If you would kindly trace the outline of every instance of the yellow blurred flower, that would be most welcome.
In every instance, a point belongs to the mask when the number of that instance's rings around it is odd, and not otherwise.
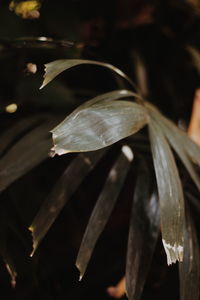
[[[25,19],[31,19],[38,18],[40,15],[38,10],[40,7],[40,2],[36,0],[32,0],[34,1],[23,1],[19,2],[11,1],[9,7],[9,9],[13,11],[18,15]]]

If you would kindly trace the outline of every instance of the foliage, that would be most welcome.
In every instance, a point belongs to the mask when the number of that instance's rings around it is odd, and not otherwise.
[[[53,108],[51,112],[31,113],[10,122],[8,128],[1,131],[0,160],[0,188],[2,199],[11,193],[15,194],[21,180],[23,187],[27,176],[47,160],[49,165],[55,164],[50,173],[48,166],[46,171],[52,179],[52,183],[44,193],[40,192],[40,203],[19,204],[18,191],[16,198],[16,206],[22,217],[2,221],[6,230],[2,237],[1,254],[11,277],[11,283],[14,287],[23,267],[20,267],[21,260],[29,265],[28,269],[30,274],[30,259],[35,267],[40,248],[49,234],[49,229],[53,230],[62,210],[72,202],[73,198],[89,177],[98,172],[99,166],[103,166],[103,178],[99,184],[98,179],[90,185],[89,191],[94,189],[96,201],[83,235],[75,264],[79,270],[81,280],[86,271],[98,240],[104,231],[117,205],[117,200],[121,197],[125,202],[124,188],[128,187],[130,198],[130,215],[126,262],[126,292],[129,299],[141,299],[143,291],[161,233],[162,240],[168,265],[179,262],[180,300],[186,300],[192,296],[194,300],[198,300],[200,295],[200,264],[199,245],[197,228],[191,207],[199,208],[198,200],[200,185],[199,175],[200,157],[200,148],[188,138],[187,134],[161,113],[159,109],[145,97],[139,80],[137,86],[128,72],[123,71],[118,65],[114,66],[109,60],[105,62],[84,58],[85,54],[80,52],[87,46],[65,40],[31,37],[24,40],[16,39],[2,41],[3,49],[8,42],[12,49],[37,48],[40,57],[42,49],[55,51],[53,55],[56,59],[46,65],[42,88],[64,71],[75,76],[75,93],[79,94],[79,101],[68,89],[69,76],[65,83],[54,80],[49,87],[38,92],[36,99],[41,95],[51,103]],[[100,91],[87,95],[87,82],[90,69],[97,75],[101,87],[106,82],[106,78],[111,78],[108,91]],[[27,11],[38,10],[41,4],[36,1],[12,2],[9,6],[19,15],[26,19]],[[15,238],[23,250],[21,254],[13,255],[12,247],[6,242],[9,229]],[[56,113],[56,104],[62,108],[62,101],[55,104],[59,97],[68,99],[64,113]],[[198,68],[198,51],[187,47],[187,53],[191,53],[196,67]],[[63,52],[58,54],[58,48],[68,49],[68,58],[59,59]],[[187,172],[196,186],[189,179],[189,189],[185,184],[183,176]],[[83,81],[83,93],[78,90],[78,81]],[[137,56],[136,63],[144,70],[144,65]],[[22,231],[19,224],[24,217],[26,221],[22,222]],[[25,205],[30,206],[29,210],[24,209]],[[40,81],[36,72],[35,78]],[[26,217],[27,210],[31,215]],[[93,84],[95,80],[90,83],[90,89]],[[30,239],[33,244],[30,248]]]

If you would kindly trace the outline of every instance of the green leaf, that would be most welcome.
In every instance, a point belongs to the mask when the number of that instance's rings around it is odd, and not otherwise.
[[[100,149],[110,145],[124,138],[133,134],[146,125],[149,119],[146,110],[139,104],[127,101],[119,101],[99,102],[92,104],[90,100],[82,106],[82,107],[71,114],[60,124],[56,128],[52,130],[54,146],[52,150],[56,154],[61,155],[65,153],[74,152],[92,151]]]
[[[145,105],[149,108],[149,112],[154,119],[157,124],[161,127],[163,132],[167,138],[170,144],[176,152],[185,166],[187,170],[194,182],[200,191],[200,180],[199,176],[195,170],[193,165],[191,162],[190,157],[200,165],[200,148],[181,130],[173,123],[166,118],[152,105],[148,103]]]
[[[127,146],[123,146],[122,151],[110,171],[102,191],[93,210],[92,214],[90,218],[85,232],[82,240],[78,255],[76,262],[76,265],[80,272],[80,280],[84,274],[90,259],[96,243],[106,224],[110,216],[115,204],[124,182],[130,166],[133,156],[132,150]]]
[[[23,119],[21,119],[17,122],[15,122],[15,125],[7,129],[1,134],[0,139],[1,143],[0,144],[0,156],[2,156],[6,150],[10,148],[15,141],[16,144],[16,140],[23,136],[24,135],[29,131],[41,123],[45,121],[46,118],[47,120],[47,115],[34,115]]]
[[[60,212],[69,199],[79,186],[84,179],[88,174],[95,166],[106,152],[101,150],[94,153],[80,154],[75,158],[67,168],[52,190],[50,194],[46,199],[33,221],[30,227],[31,232],[32,230],[33,242],[33,251],[31,255],[32,256],[36,250],[39,244],[46,234],[58,216]]]
[[[179,264],[180,289],[180,295],[181,300],[189,300],[191,299],[196,300],[200,300],[200,251],[199,244],[196,231],[191,217],[189,213],[189,209],[187,209],[187,220],[184,235],[184,255],[183,262]]]
[[[3,191],[5,189],[16,180],[25,174],[40,163],[47,158],[52,145],[51,142],[50,136],[48,132],[51,127],[56,122],[46,122],[46,123],[37,127],[25,135],[15,144],[13,146],[0,160],[0,191]]]
[[[132,207],[128,242],[128,246],[126,266],[126,292],[129,300],[139,300],[142,294],[143,289],[151,263],[152,258],[154,251],[159,232],[159,209],[158,204],[157,197],[156,193],[150,194],[150,174],[144,162],[140,162],[138,169],[139,169],[135,187],[134,196]]]
[[[135,87],[135,86],[131,79],[123,72],[121,70],[110,64],[97,61],[90,60],[76,59],[61,59],[45,64],[45,71],[44,80],[42,85],[40,89],[47,85],[50,82],[57,76],[62,72],[76,66],[86,64],[94,65],[104,67],[116,73],[120,76],[127,80],[131,85]]]
[[[164,135],[161,129],[153,119],[149,124],[149,130],[152,153],[157,182],[159,196],[160,206],[161,223],[162,239],[165,250],[167,256],[167,260],[168,264],[174,263],[178,260],[179,261],[183,261],[183,239],[185,219],[184,212],[184,203],[183,192],[180,179],[174,158],[170,148]]]

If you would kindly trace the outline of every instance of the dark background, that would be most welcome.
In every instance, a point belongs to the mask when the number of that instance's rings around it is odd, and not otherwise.
[[[118,86],[118,82],[111,73],[101,68],[84,66],[62,74],[43,90],[39,91],[43,74],[43,64],[56,59],[82,57],[109,62],[120,68],[136,81],[133,53],[139,53],[146,68],[148,83],[148,99],[154,103],[170,118],[187,126],[190,118],[195,89],[199,87],[199,76],[186,49],[188,45],[200,48],[200,17],[193,7],[185,1],[106,0],[99,1],[61,0],[57,1],[43,0],[39,20],[23,20],[8,9],[8,1],[0,1],[0,133],[24,117],[40,113],[48,113],[61,119],[81,103],[99,93],[112,90]],[[74,265],[83,232],[96,199],[102,187],[106,175],[115,157],[117,150],[116,146],[84,181],[63,210],[43,241],[32,260],[28,256],[31,251],[31,236],[27,229],[52,186],[73,157],[72,155],[48,159],[14,183],[1,194],[1,216],[0,233],[4,251],[9,251],[17,267],[18,277],[16,289],[12,289],[2,256],[0,267],[0,295],[1,299],[65,299],[109,299],[106,288],[117,283],[124,274],[130,205],[132,199],[134,170],[131,170],[118,200],[117,205],[103,234],[98,242],[87,272],[82,282],[78,282],[79,274]],[[178,299],[179,289],[177,266],[167,267],[165,255],[159,239],[142,299]],[[18,111],[12,115],[5,113],[5,106],[13,102],[18,104]],[[29,74],[26,69],[26,64],[30,62],[37,64],[38,70],[37,74]],[[38,36],[51,37],[52,41],[48,43],[37,41]],[[20,233],[21,241],[17,237],[16,231]]]

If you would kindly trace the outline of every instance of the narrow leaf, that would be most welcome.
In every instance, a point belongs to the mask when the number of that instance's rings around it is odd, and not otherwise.
[[[135,85],[132,81],[126,74],[116,67],[110,64],[97,61],[90,60],[76,59],[61,59],[49,63],[45,65],[45,71],[44,80],[42,85],[40,89],[47,85],[50,82],[57,76],[64,71],[73,67],[80,65],[87,64],[99,66],[104,67],[116,73],[120,76],[127,80],[133,87]]]
[[[90,105],[90,103],[82,109],[78,110],[77,113],[69,115],[62,123],[52,130],[54,143],[53,152],[59,155],[70,152],[75,152],[92,151],[100,149],[110,145],[122,139],[135,133],[147,124],[148,120],[148,115],[143,107],[139,104],[127,101],[111,101],[107,102],[100,102]]]
[[[4,258],[6,268],[10,277],[10,282],[12,287],[15,288],[16,284],[17,273],[15,269],[13,264],[10,262],[8,263]]]
[[[88,174],[95,166],[106,152],[101,150],[94,153],[80,154],[72,161],[54,187],[50,194],[46,199],[33,221],[32,225],[30,227],[33,237],[33,251],[31,255],[32,256],[36,250],[39,244],[47,233],[50,228],[58,216],[60,212],[69,199],[79,186],[84,179]]]
[[[82,240],[78,255],[76,262],[76,265],[80,272],[80,280],[84,274],[92,254],[94,248],[96,243],[106,224],[110,216],[115,204],[124,182],[130,166],[133,156],[132,150],[127,146],[122,146],[122,152],[117,159],[110,171],[102,191],[93,210],[92,214],[90,218],[85,232]]]
[[[185,166],[187,170],[194,182],[200,191],[200,180],[199,176],[195,170],[193,165],[190,159],[189,158],[191,157],[200,164],[200,148],[181,130],[174,124],[166,118],[155,108],[150,104],[147,104],[149,110],[155,121],[162,129],[170,144],[176,152]]]
[[[189,216],[189,212],[187,209],[188,215],[184,235],[184,258],[182,263],[179,263],[180,290],[181,300],[189,300],[191,299],[196,300],[200,300],[200,250],[197,236],[193,222],[191,216]]]
[[[47,158],[51,147],[51,141],[50,136],[48,132],[52,125],[52,122],[48,122],[36,128],[28,133],[13,146],[0,160],[0,191],[3,191],[5,189],[16,180],[25,174],[40,163]]]
[[[43,115],[35,115],[30,117],[22,119],[21,119],[17,122],[15,122],[15,125],[6,130],[1,134],[0,139],[1,143],[0,144],[0,154],[2,157],[2,155],[12,144],[14,142],[21,136],[28,132],[31,128],[35,127],[43,121],[43,123],[46,118],[47,120],[47,116]]]
[[[155,247],[159,232],[159,210],[157,198],[157,195],[155,194],[150,195],[150,180],[149,173],[144,164],[140,162],[139,167],[139,171],[134,193],[134,197],[132,207],[128,242],[128,246],[126,266],[126,292],[129,300],[139,300],[142,294],[143,289],[150,266]]]
[[[160,204],[161,223],[162,239],[165,250],[167,257],[167,261],[169,265],[178,261],[183,261],[183,235],[185,219],[184,216],[184,203],[183,192],[180,179],[174,158],[170,148],[161,129],[153,119],[149,124],[149,130],[153,159],[157,182]]]

